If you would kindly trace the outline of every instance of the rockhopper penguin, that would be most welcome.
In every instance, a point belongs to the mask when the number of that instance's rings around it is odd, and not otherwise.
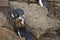
[[[39,5],[40,3],[41,7],[45,7],[48,11],[49,5],[48,3],[47,0],[39,0]]]
[[[20,35],[19,28],[23,27],[21,25],[24,25],[25,19],[24,11],[21,9],[19,8],[12,11],[14,12],[11,13],[11,17],[16,21],[18,21],[15,23],[20,25],[19,26],[17,28],[17,34],[20,38],[21,36]],[[15,30],[16,30],[16,29],[15,28]]]

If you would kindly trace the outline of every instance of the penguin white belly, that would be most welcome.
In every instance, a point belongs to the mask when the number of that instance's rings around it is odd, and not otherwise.
[[[39,0],[39,5],[40,3],[41,7],[44,7],[42,1],[43,0]]]

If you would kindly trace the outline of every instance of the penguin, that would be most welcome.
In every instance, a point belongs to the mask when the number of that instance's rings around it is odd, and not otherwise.
[[[34,36],[28,31],[25,29],[21,27],[21,29],[20,27],[18,31],[19,37],[25,37],[25,40],[35,40]]]
[[[22,9],[16,8],[18,9],[13,10],[12,14],[11,12],[11,17],[16,20],[20,20],[22,25],[24,25],[25,15],[24,16],[24,11]]]
[[[47,0],[39,0],[39,5],[41,5],[41,7],[45,7],[47,10],[49,8],[49,4],[48,4]]]
[[[20,36],[20,32],[19,31],[21,29],[22,25],[24,25],[24,22],[25,22],[25,15],[24,15],[24,11],[22,9],[18,8],[13,10],[13,12],[11,13],[11,16],[13,18],[13,20],[16,20],[17,22],[16,22],[19,26],[18,26],[15,24],[16,25],[16,29],[15,30],[16,30],[16,33],[19,37],[22,37]],[[19,28],[20,28],[20,29]],[[17,29],[17,30],[16,29]]]

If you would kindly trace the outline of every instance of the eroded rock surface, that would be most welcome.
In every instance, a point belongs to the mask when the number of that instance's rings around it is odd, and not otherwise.
[[[20,38],[13,32],[8,29],[1,27],[0,28],[0,40],[20,40]]]

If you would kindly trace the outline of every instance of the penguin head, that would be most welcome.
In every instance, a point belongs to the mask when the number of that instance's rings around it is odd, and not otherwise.
[[[18,20],[22,23],[21,24],[25,25],[24,24],[25,18],[24,11],[21,9],[15,9],[11,15],[13,19]]]

